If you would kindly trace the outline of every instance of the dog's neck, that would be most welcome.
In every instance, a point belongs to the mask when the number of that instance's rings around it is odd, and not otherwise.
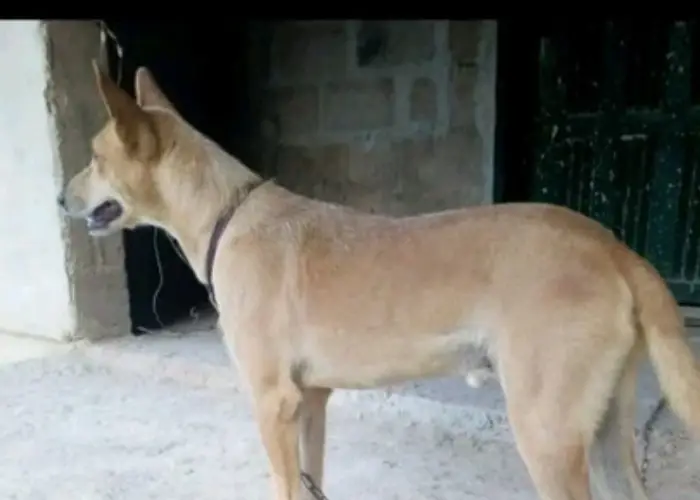
[[[163,220],[156,223],[177,240],[197,278],[202,284],[207,284],[206,260],[212,233],[219,218],[228,211],[236,209],[247,198],[252,186],[262,183],[263,179],[211,141],[199,139],[196,149],[184,158],[180,151],[174,151],[167,161],[179,163],[173,168],[165,168],[161,171],[168,177],[162,179],[162,194],[165,207]],[[183,161],[189,164],[187,168],[180,168]]]

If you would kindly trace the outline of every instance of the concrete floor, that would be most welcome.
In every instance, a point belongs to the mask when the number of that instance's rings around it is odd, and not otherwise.
[[[268,499],[267,468],[247,400],[240,390],[235,370],[230,366],[218,335],[205,320],[169,332],[96,344],[68,346],[0,335],[0,472],[0,498],[28,500],[171,499]],[[342,391],[333,396],[330,410],[326,492],[331,500],[353,499],[537,500],[529,480],[516,451],[504,416],[499,388],[491,386],[476,390],[453,380],[415,384],[379,391]],[[665,413],[654,430],[650,450],[649,486],[651,499],[696,500],[700,495],[700,443],[691,441],[674,416]],[[657,395],[653,375],[643,374],[640,409],[648,412]]]

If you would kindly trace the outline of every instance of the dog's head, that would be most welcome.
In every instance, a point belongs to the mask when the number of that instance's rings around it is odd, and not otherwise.
[[[137,71],[135,84],[136,100],[132,98],[99,69],[98,64],[93,62],[98,89],[108,113],[108,121],[92,140],[92,157],[90,163],[71,179],[58,200],[67,216],[86,220],[89,233],[94,236],[104,236],[123,229],[151,223],[162,215],[163,205],[157,182],[158,171],[173,143],[172,131],[176,113],[172,105],[160,90],[147,69],[141,68]]]

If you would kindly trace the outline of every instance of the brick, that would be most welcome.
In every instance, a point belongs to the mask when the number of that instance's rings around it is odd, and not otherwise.
[[[319,125],[319,89],[309,85],[295,87],[289,86],[271,90],[266,111],[266,117],[274,122],[278,127],[277,132],[281,138],[293,137],[298,135],[317,132]]]
[[[475,127],[461,127],[452,129],[447,135],[439,139],[436,145],[436,155],[444,185],[444,196],[442,202],[445,208],[478,204],[482,201],[484,195],[485,181],[483,162],[483,141]]]
[[[380,68],[408,64],[420,64],[432,61],[435,51],[434,23],[430,21],[362,21],[359,25],[357,36],[357,44],[355,48],[356,63],[358,67]]]
[[[387,209],[386,194],[383,188],[363,186],[345,194],[343,204],[367,213],[387,213]]]
[[[387,210],[396,214],[414,214],[476,204],[480,203],[483,197],[485,180],[482,165],[481,140],[475,129],[466,127],[451,130],[446,136],[437,138],[425,137],[406,139],[394,143],[396,164],[400,169],[399,176],[401,189],[394,194],[393,198],[387,205]]]
[[[364,211],[405,215],[476,204],[483,200],[485,180],[483,166],[482,141],[475,127],[457,127],[443,137],[423,136],[398,140],[377,140],[369,147],[363,143],[340,144],[312,146],[282,146],[277,157],[277,179],[283,185],[295,191],[314,198],[344,204]]]
[[[316,199],[337,203],[355,208],[369,213],[382,212],[386,193],[391,191],[391,186],[376,179],[352,178],[349,162],[357,152],[353,153],[351,148],[343,144],[320,146],[282,146],[278,159],[278,172],[277,179],[280,184],[294,191]],[[390,143],[384,143],[381,149],[386,156],[391,154]],[[392,169],[383,169],[388,172]]]
[[[474,64],[477,60],[481,26],[481,21],[449,21],[449,46],[453,61],[460,65],[467,64]]]
[[[435,82],[429,78],[419,78],[414,81],[410,96],[410,117],[412,121],[423,121],[434,122],[437,117],[437,88]]]
[[[323,94],[322,106],[323,114],[323,127],[331,131],[345,131],[374,129],[388,127],[393,123],[394,105],[394,88],[393,81],[387,78],[368,82],[356,82],[334,83],[326,85]]]
[[[347,66],[346,33],[344,21],[317,21],[300,24],[293,22],[282,22],[275,29],[272,37],[270,58],[272,79],[316,80],[326,78],[340,77],[345,74]]]
[[[348,168],[348,146],[341,144],[332,144],[319,146],[282,146],[278,153],[276,169],[277,173],[277,181],[282,185],[296,192],[318,199],[329,201],[343,202],[343,194],[352,188],[347,178]]]
[[[397,181],[395,165],[396,161],[391,142],[387,140],[381,140],[369,145],[362,143],[354,143],[349,146],[349,162],[348,179],[352,182],[369,187],[377,187],[389,191],[395,189]]]
[[[476,84],[478,69],[474,67],[459,68],[454,64],[451,77],[450,116],[450,123],[452,127],[470,126],[474,124],[476,107],[475,96]]]

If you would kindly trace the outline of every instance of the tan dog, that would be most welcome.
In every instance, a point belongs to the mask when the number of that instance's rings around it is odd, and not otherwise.
[[[607,498],[646,499],[633,457],[633,419],[638,359],[647,351],[671,405],[690,427],[700,431],[700,373],[687,341],[677,305],[656,270],[597,223],[568,209],[539,204],[508,204],[460,209],[406,218],[371,215],[299,196],[259,177],[184,121],[143,67],[136,73],[136,103],[96,68],[98,85],[111,119],[93,140],[93,161],[68,183],[62,203],[69,216],[84,218],[95,237],[146,223],[161,227],[177,238],[198,278],[206,284],[208,250],[217,221],[223,220],[221,238],[214,238],[213,286],[226,342],[248,384],[261,435],[269,459],[277,500],[301,499],[300,471],[307,471],[318,484],[322,483],[326,405],[333,388],[368,388],[417,378],[469,372],[468,354],[473,347],[488,353],[506,395],[507,410],[519,450],[542,500],[590,500],[590,484]]]

